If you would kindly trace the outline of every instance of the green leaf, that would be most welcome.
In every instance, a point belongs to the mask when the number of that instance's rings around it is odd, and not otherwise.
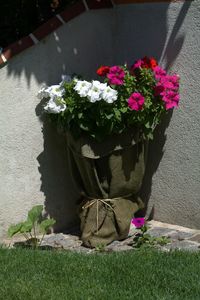
[[[8,230],[8,236],[11,237],[16,234],[20,232],[21,228],[23,223],[19,223],[15,225],[11,225]]]
[[[89,131],[89,127],[85,125],[84,126],[81,122],[80,127],[80,128],[84,130],[85,131]]]
[[[33,227],[33,224],[29,221],[31,220],[26,220],[28,221],[23,222],[21,228],[20,229],[20,233],[22,233],[31,232],[31,231]]]
[[[151,128],[151,125],[149,121],[145,123],[145,127],[148,129]]]
[[[124,107],[119,110],[123,113],[126,113],[128,109],[128,107]]]
[[[113,116],[112,112],[111,114],[106,114],[105,116],[107,120],[108,118],[108,120],[112,118]]]
[[[52,227],[55,223],[56,222],[52,217],[51,219],[47,219],[42,221],[39,226],[40,226],[41,231],[44,233],[46,233],[50,227]]]
[[[43,206],[44,205],[37,205],[33,207],[28,213],[28,220],[26,221],[30,221],[33,224],[38,221],[42,214]]]
[[[147,137],[149,140],[153,140],[153,133],[151,132],[150,131],[147,135]]]
[[[120,121],[121,121],[121,114],[119,110],[115,108],[114,107],[114,112],[117,120]]]

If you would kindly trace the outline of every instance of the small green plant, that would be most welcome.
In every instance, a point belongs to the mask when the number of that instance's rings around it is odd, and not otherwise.
[[[8,236],[11,237],[17,234],[21,234],[25,237],[26,241],[26,244],[35,249],[39,247],[41,244],[44,237],[44,236],[55,223],[55,220],[52,218],[46,219],[42,218],[43,205],[35,205],[28,213],[27,219],[23,222],[13,225],[10,226],[8,230]],[[42,237],[40,240],[38,236],[40,234],[38,233],[42,233]]]
[[[168,237],[164,236],[158,237],[154,237],[147,233],[146,233],[149,228],[145,223],[145,218],[134,218],[132,221],[132,222],[135,226],[141,230],[141,232],[136,233],[133,239],[133,247],[135,248],[139,248],[142,246],[154,246],[158,245],[163,246],[169,243],[170,243],[170,239]]]
[[[95,248],[95,251],[98,252],[105,252],[106,251],[105,248],[106,245],[102,243],[98,244]]]

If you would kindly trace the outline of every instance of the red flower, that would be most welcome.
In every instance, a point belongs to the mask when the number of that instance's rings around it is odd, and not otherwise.
[[[143,64],[142,62],[142,68],[148,68],[146,69],[150,68],[150,59],[146,56],[143,58],[142,59]]]
[[[153,70],[157,65],[158,65],[156,60],[152,57],[150,58],[146,56],[143,58],[138,60],[131,66],[130,73],[132,75],[134,75],[134,70],[137,69],[144,68]]]
[[[110,69],[110,67],[106,66],[102,66],[98,69],[97,69],[96,73],[100,76],[106,76]]]
[[[146,56],[142,59],[143,63],[142,67],[144,68],[151,69],[152,69],[157,66],[157,62],[153,57],[149,58]]]
[[[151,69],[155,68],[158,64],[156,60],[154,58],[150,58],[150,63]]]

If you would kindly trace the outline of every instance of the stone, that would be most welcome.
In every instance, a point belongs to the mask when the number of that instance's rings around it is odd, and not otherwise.
[[[95,249],[91,249],[83,246],[79,246],[79,247],[71,249],[69,249],[74,251],[72,252],[87,254],[91,254],[95,252]]]
[[[113,252],[118,252],[130,250],[133,250],[133,247],[131,246],[119,244],[114,244],[112,243],[106,247],[105,250],[110,252],[115,251]]]
[[[71,235],[66,235],[61,233],[59,234],[51,234],[49,237],[48,235],[44,237],[44,239],[42,243],[43,246],[47,246],[45,245],[51,246],[57,248],[62,248],[67,250],[68,249],[76,247],[79,247],[82,243],[78,238],[78,237]]]
[[[193,237],[189,238],[190,241],[194,241],[200,243],[200,234],[195,234],[197,235],[193,235]]]
[[[175,231],[172,229],[160,227],[155,227],[150,229],[146,232],[149,234],[154,237],[168,236],[171,233]]]
[[[187,239],[192,238],[194,234],[193,232],[178,231],[174,231],[170,233],[169,232],[168,237],[171,239],[175,240],[179,240],[179,241]]]
[[[171,243],[164,246],[163,245],[163,250],[170,250],[168,251],[173,250],[179,250],[192,251],[196,251],[200,250],[200,245],[198,243],[185,240],[183,241],[176,241]]]
[[[128,245],[129,246],[133,244],[133,236],[129,237],[126,239],[122,241],[120,241],[120,245]]]

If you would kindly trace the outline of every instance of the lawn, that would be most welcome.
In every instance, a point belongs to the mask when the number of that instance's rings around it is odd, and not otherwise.
[[[99,300],[110,299],[136,299],[140,300],[144,299],[149,300],[164,299],[168,300],[185,299],[187,300],[200,299],[200,253],[174,252],[168,253],[164,253],[149,249],[138,250],[129,252],[107,254],[103,253],[91,254],[79,254],[67,252],[20,250],[21,249],[14,250],[0,249],[0,300],[21,300],[44,299],[69,300],[74,299],[87,300],[92,299]]]

